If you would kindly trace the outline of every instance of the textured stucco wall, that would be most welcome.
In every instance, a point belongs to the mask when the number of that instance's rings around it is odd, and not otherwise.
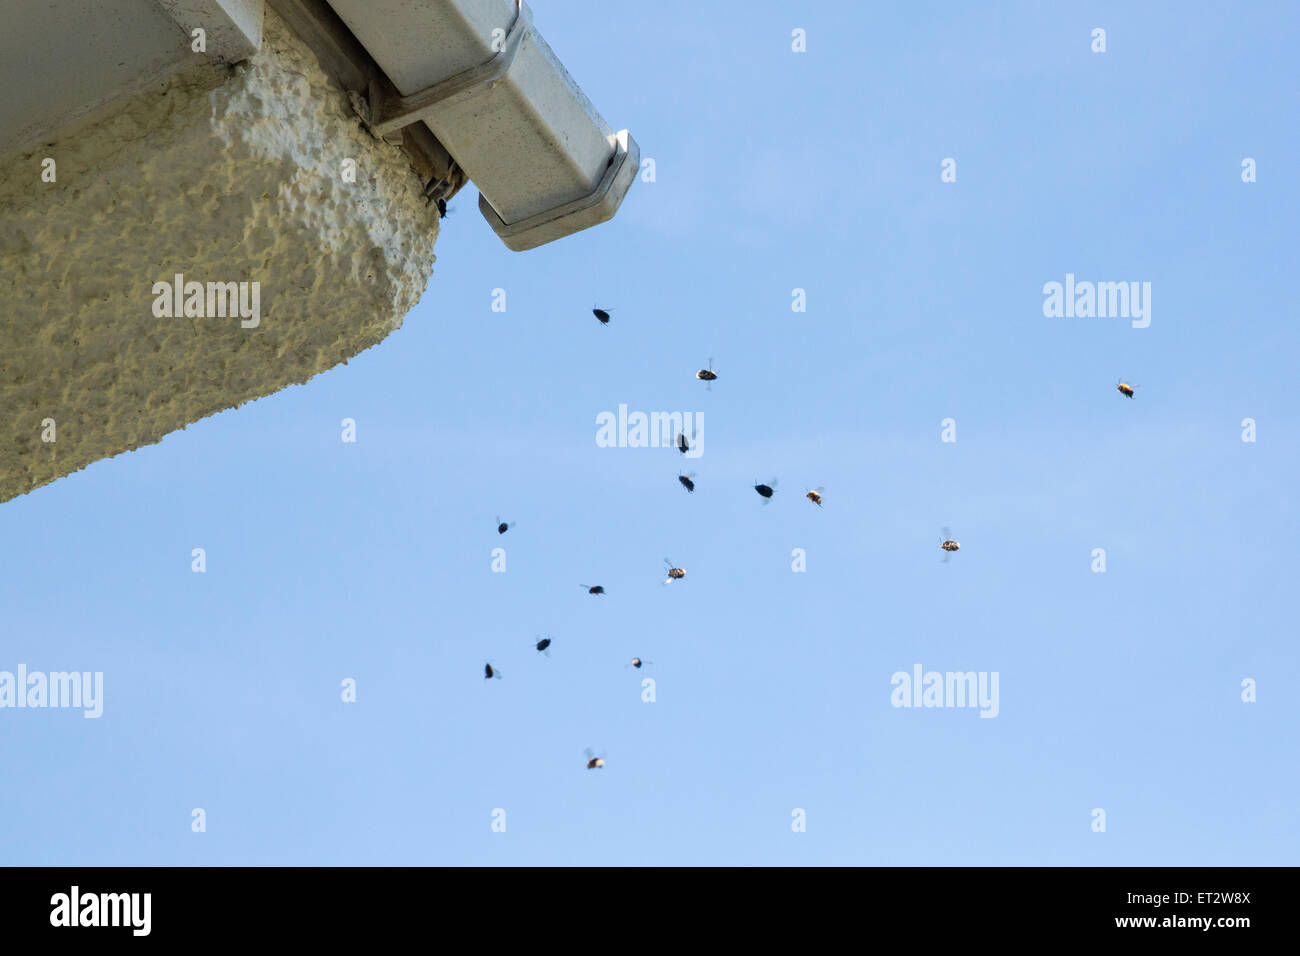
[[[418,301],[431,274],[438,220],[405,153],[368,135],[301,41],[268,9],[261,52],[235,68],[203,66],[122,103],[114,112],[32,151],[0,161],[0,423],[0,502],[110,456],[150,443],[191,422],[312,377],[384,339]],[[155,318],[153,285],[179,273],[189,282],[260,282],[260,319],[257,328],[243,328],[239,318]],[[57,182],[41,182],[41,161],[47,156],[57,162]],[[56,442],[42,442],[45,419],[55,419]],[[344,181],[343,160],[356,160],[356,182]]]

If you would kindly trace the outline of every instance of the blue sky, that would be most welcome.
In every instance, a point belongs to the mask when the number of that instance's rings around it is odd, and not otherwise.
[[[1297,538],[1296,109],[1295,5],[1013,4],[964,12],[951,4],[537,4],[534,23],[612,125],[631,128],[658,179],[635,183],[615,221],[526,254],[508,252],[478,215],[472,187],[453,199],[429,288],[400,331],[345,366],[0,505],[5,616],[0,669],[103,671],[104,716],[92,721],[71,710],[0,710],[0,862],[26,864],[1294,864],[1298,861],[1293,543]],[[704,414],[694,496],[674,480],[684,463],[673,449],[596,447],[596,415],[619,407]],[[1042,286],[1066,277],[1152,283],[1150,327],[1115,318],[1044,318]],[[891,707],[891,675],[923,669],[999,673],[999,712]],[[712,357],[721,377],[709,393],[692,375]],[[688,569],[685,582],[661,586],[664,557]],[[937,546],[945,525],[963,545],[947,564]],[[764,506],[750,486],[775,475],[779,492]],[[608,752],[605,769],[586,772],[583,748]],[[1132,402],[1114,390],[1119,377],[1142,384]],[[542,632],[556,639],[549,659],[530,648]],[[357,680],[357,703],[339,701],[343,678]],[[1107,29],[1107,52],[1090,51],[1092,28]],[[1242,158],[1257,160],[1258,182],[1241,182]],[[340,441],[342,418],[357,420],[356,444]],[[944,158],[957,160],[957,183],[939,181]],[[206,549],[207,573],[190,572],[194,547]],[[792,29],[807,30],[807,53],[791,52]],[[641,678],[655,678],[656,702],[641,702]],[[792,289],[806,289],[807,312],[791,311]],[[940,441],[942,419],[955,419],[957,442]],[[202,807],[208,830],[191,833],[191,809]],[[593,304],[614,310],[608,328],[591,318]],[[506,289],[507,312],[490,311],[494,288]],[[791,832],[793,809],[806,810],[807,833]],[[791,572],[792,549],[805,549],[807,572]],[[496,546],[506,548],[507,572],[490,570]],[[1093,548],[1106,549],[1107,572],[1092,572]],[[1257,442],[1242,442],[1242,419],[1256,420]],[[800,494],[824,485],[822,510]],[[519,523],[499,538],[496,515]],[[488,658],[505,678],[481,679]]]

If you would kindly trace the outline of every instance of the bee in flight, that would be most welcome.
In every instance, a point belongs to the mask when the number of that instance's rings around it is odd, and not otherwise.
[[[579,586],[586,589],[590,595],[604,595],[606,592],[604,587],[600,585],[590,586],[583,584]]]
[[[679,450],[682,454],[686,454],[690,449],[690,445],[684,432],[678,434],[677,443],[676,443]]]
[[[1131,399],[1135,397],[1135,389],[1140,386],[1126,384],[1121,380],[1117,385],[1117,390],[1127,397]]]
[[[684,579],[686,573],[684,569],[675,567],[669,559],[665,559],[667,577],[663,583],[667,585],[670,581]]]
[[[592,308],[593,315],[600,321],[602,325],[608,325],[610,321],[610,312],[600,308]]]
[[[710,358],[708,368],[704,369],[698,370],[696,374],[696,378],[707,383],[706,388],[711,392],[711,383],[718,379],[718,375],[712,368],[712,358]]]
[[[586,764],[586,769],[590,770],[603,768],[605,764],[605,754],[602,752],[601,756],[596,756],[590,748],[586,748],[584,752],[587,759]]]
[[[484,664],[484,679],[501,679],[502,673],[489,662]]]
[[[753,488],[760,496],[766,500],[771,499],[774,495],[777,484],[777,479],[773,478],[769,483],[756,483]]]
[[[817,506],[822,506],[824,489],[825,488],[819,487],[817,488],[806,492],[805,497]]]
[[[497,530],[498,534],[503,534],[512,527],[514,527],[516,523],[511,523],[503,522],[498,515],[497,518]]]
[[[536,651],[544,654],[549,657],[549,651],[548,649],[552,643],[552,638],[548,637],[537,639],[534,645]]]
[[[941,538],[942,538],[940,546],[943,551],[948,552],[944,557],[942,561],[947,562],[950,558],[952,553],[960,550],[960,543],[952,539],[950,530],[945,527],[942,530]]]
[[[693,493],[695,489],[695,484],[694,479],[696,473],[692,472],[688,474],[680,474],[679,472],[678,479],[679,481],[688,493]]]
[[[625,666],[640,669],[645,665],[653,663],[642,659],[638,657],[635,657]]]

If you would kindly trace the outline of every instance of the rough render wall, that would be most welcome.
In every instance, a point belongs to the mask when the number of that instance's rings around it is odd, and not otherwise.
[[[303,43],[268,8],[260,53],[235,68],[204,66],[124,102],[109,115],[25,154],[0,161],[0,423],[0,501],[8,500],[99,460],[152,442],[199,419],[310,378],[384,339],[418,301],[431,274],[438,220],[405,153],[368,135]],[[239,318],[154,318],[153,284],[179,273],[189,282],[260,282],[261,324],[243,329]],[[57,183],[40,182],[41,159],[57,162]],[[347,157],[357,161],[356,183],[345,182],[340,170]],[[44,419],[56,420],[54,443],[42,441]]]

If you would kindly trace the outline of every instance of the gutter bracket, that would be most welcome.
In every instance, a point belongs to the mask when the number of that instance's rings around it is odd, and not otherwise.
[[[376,135],[383,136],[417,121],[432,107],[462,96],[471,96],[483,87],[488,87],[500,80],[508,73],[525,36],[530,32],[532,24],[531,10],[520,1],[516,0],[517,14],[499,52],[484,62],[408,96],[389,99],[377,104],[372,103],[372,128]]]

